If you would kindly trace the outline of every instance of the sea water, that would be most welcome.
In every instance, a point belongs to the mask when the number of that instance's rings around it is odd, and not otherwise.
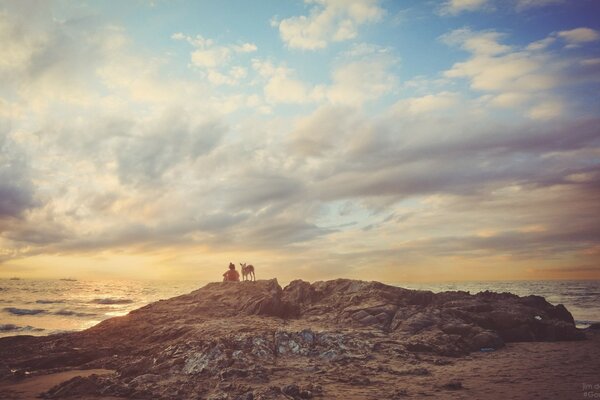
[[[125,315],[130,311],[160,299],[165,299],[190,292],[203,286],[208,282],[191,281],[78,280],[70,279],[44,280],[20,279],[0,279],[0,336],[27,335],[45,335],[62,332],[82,330],[90,327],[108,318]],[[552,304],[564,304],[573,315],[579,327],[584,327],[593,322],[600,322],[600,281],[524,281],[496,282],[468,282],[419,284],[409,283],[395,283],[395,285],[411,289],[430,290],[434,292],[453,290],[463,290],[473,294],[487,290],[498,292],[508,292],[523,296],[532,294],[542,296]]]
[[[108,318],[125,315],[130,311],[160,299],[165,299],[190,292],[203,286],[207,282],[189,281],[146,281],[124,280],[84,280],[66,279],[48,280],[16,279],[0,279],[0,337],[16,335],[42,335],[86,329]]]

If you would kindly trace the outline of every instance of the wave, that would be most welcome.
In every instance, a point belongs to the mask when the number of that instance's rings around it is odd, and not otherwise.
[[[36,303],[39,304],[50,304],[61,303],[65,303],[65,301],[63,300],[55,300],[39,299],[41,300],[36,300]]]
[[[27,331],[41,331],[45,330],[41,328],[36,328],[28,325],[28,326],[23,327],[12,324],[0,324],[0,332],[6,332]]]
[[[54,315],[67,316],[85,317],[98,315],[97,314],[91,313],[86,313],[73,311],[65,309],[63,309],[53,313]]]
[[[76,282],[77,280],[78,279],[68,278],[60,278],[59,280],[63,281]]]
[[[575,320],[575,325],[579,328],[586,328],[596,323],[600,323],[600,321],[590,320]]]
[[[45,313],[47,312],[47,310],[39,309],[23,309],[12,307],[8,307],[4,308],[4,310],[12,314],[17,315],[35,315]]]
[[[93,300],[92,299],[91,303],[98,304],[110,305],[117,304],[129,304],[133,303],[133,300],[124,298],[97,298]]]

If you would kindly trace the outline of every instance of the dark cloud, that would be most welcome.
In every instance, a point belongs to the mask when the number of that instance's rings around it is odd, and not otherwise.
[[[244,240],[240,245],[248,245],[262,248],[275,249],[294,244],[305,242],[327,234],[332,232],[332,230],[320,227],[300,219],[292,219],[279,218],[269,220],[255,221],[256,225],[248,230],[244,235]]]
[[[283,203],[295,202],[303,198],[302,194],[305,185],[303,181],[291,176],[285,176],[274,172],[270,174],[262,172],[245,169],[239,175],[229,177],[230,181],[228,187],[223,188],[223,193],[228,200],[227,202],[228,208],[234,209],[252,209],[257,210],[265,207]]]
[[[542,258],[546,260],[553,259],[559,259],[570,253],[583,250],[600,240],[600,229],[591,227],[587,229],[579,229],[574,232],[544,232],[540,233],[534,232],[521,232],[515,231],[501,232],[488,237],[480,236],[465,236],[436,238],[413,243],[408,250],[415,253],[424,252],[429,255],[442,257],[461,255],[473,257],[482,257],[506,255],[516,258],[522,258],[535,259]]]
[[[8,126],[4,128],[4,132],[0,126],[0,223],[3,218],[12,217],[18,217],[22,216],[23,212],[38,205],[35,198],[34,189],[29,177],[29,170],[25,158],[20,149],[8,136]],[[2,225],[0,225],[0,232],[2,229]]]
[[[336,151],[322,157],[320,170],[306,169],[314,180],[315,194],[324,200],[330,200],[368,196],[395,196],[399,198],[436,193],[462,194],[469,195],[475,192],[505,185],[538,185],[569,184],[567,176],[577,173],[595,173],[597,166],[592,157],[576,160],[558,160],[552,155],[600,146],[600,120],[592,119],[558,123],[551,126],[545,123],[533,122],[516,125],[490,123],[484,120],[464,121],[453,119],[449,121],[431,121],[399,115],[372,122],[365,120],[356,124],[356,116],[328,112],[334,126],[347,126],[349,121],[355,121],[339,140]],[[323,120],[323,111],[313,115],[316,121]],[[329,131],[317,131],[328,141]],[[301,146],[298,161],[305,155],[305,149]],[[317,153],[313,151],[311,156],[318,157]],[[299,141],[293,138],[293,145]]]
[[[218,143],[226,131],[226,127],[217,121],[212,121],[197,123],[192,121],[190,116],[183,110],[171,110],[148,126],[138,127],[138,131],[122,138],[116,152],[119,177],[124,184],[148,184],[160,179],[170,169],[182,163],[193,161],[200,156],[209,153]]]

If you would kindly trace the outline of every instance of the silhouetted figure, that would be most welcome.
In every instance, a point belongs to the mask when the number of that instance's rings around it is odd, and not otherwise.
[[[236,270],[234,264],[230,262],[229,266],[229,270],[227,271],[223,274],[224,279],[223,280],[224,282],[228,281],[232,281],[239,282],[240,278],[239,274]]]

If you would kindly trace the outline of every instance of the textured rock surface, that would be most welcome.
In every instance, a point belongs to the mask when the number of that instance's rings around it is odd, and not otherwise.
[[[554,341],[584,339],[583,333],[575,328],[571,314],[562,305],[554,306],[537,296],[519,297],[511,294],[451,292],[438,293],[408,290],[379,283],[339,279],[311,284],[296,280],[282,290],[276,280],[235,283],[213,283],[189,294],[150,304],[121,317],[109,319],[85,331],[45,337],[16,337],[0,339],[0,374],[53,372],[71,368],[103,368],[117,371],[114,375],[74,378],[46,392],[48,398],[103,396],[144,398],[270,399],[327,397],[325,388],[308,381],[294,381],[294,376],[329,376],[347,385],[362,387],[373,386],[372,379],[359,371],[376,370],[378,376],[428,375],[428,369],[411,367],[412,360],[427,356],[441,362],[485,348],[497,349],[512,341]],[[404,369],[385,367],[380,359],[403,359],[406,365]]]

